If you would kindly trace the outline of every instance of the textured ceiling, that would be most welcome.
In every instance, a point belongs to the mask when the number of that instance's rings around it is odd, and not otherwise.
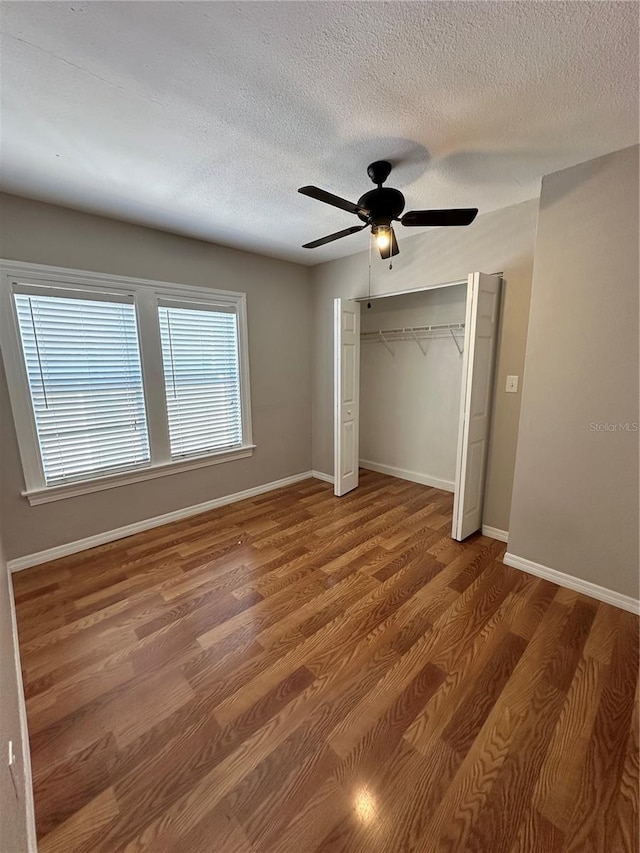
[[[638,4],[634,2],[348,2],[2,2],[2,188],[11,192],[298,261],[314,263],[362,250],[367,244],[366,231],[312,252],[299,244],[358,222],[353,216],[296,194],[300,185],[312,183],[354,200],[372,186],[365,173],[368,162],[385,157],[397,164],[388,183],[404,191],[408,207],[478,206],[482,213],[539,195],[540,176],[638,141]],[[399,239],[417,231],[398,227]]]

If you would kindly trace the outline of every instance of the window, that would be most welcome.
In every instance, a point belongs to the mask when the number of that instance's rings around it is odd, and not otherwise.
[[[171,455],[175,458],[239,446],[242,442],[241,404],[239,382],[236,317],[235,313],[160,305],[159,310]]]
[[[91,274],[4,261],[0,297],[0,329],[2,348],[25,476],[26,494],[31,503],[40,503],[152,477],[249,456],[253,451],[250,417],[245,295]]]
[[[46,485],[50,485],[148,463],[150,458],[134,303],[30,295],[17,293],[15,299],[23,351]]]

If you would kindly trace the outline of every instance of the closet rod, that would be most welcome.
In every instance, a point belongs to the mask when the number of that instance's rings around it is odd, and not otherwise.
[[[465,323],[450,323],[418,327],[404,327],[400,329],[390,329],[362,332],[360,336],[362,342],[381,342],[392,356],[396,354],[388,344],[393,341],[414,340],[420,349],[423,355],[427,356],[427,350],[421,345],[420,341],[434,336],[443,337],[452,337],[460,355],[462,355],[463,351],[455,332],[464,332]]]
[[[403,335],[410,339],[417,335],[438,332],[465,331],[465,323],[460,323],[435,324],[424,326],[415,326],[391,329],[382,329],[366,332],[361,332],[361,339],[366,340],[379,340],[382,335],[386,339],[393,335]]]

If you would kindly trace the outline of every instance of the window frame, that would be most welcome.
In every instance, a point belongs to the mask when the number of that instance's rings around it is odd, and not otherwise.
[[[25,482],[22,494],[34,505],[252,456],[254,450],[251,415],[246,293],[97,273],[23,262],[0,260],[0,342]],[[151,462],[122,472],[96,476],[52,486],[46,485],[42,463],[13,293],[28,290],[44,292],[48,289],[57,294],[72,293],[77,297],[84,293],[93,298],[117,294],[131,296],[135,306]],[[167,301],[211,310],[217,307],[237,315],[239,373],[242,426],[242,442],[240,446],[193,457],[171,459],[158,305]]]

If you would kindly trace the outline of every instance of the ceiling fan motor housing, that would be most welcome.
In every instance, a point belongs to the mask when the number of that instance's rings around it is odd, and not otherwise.
[[[364,222],[375,225],[388,225],[394,220],[398,218],[405,206],[405,198],[399,190],[391,188],[379,187],[364,194],[358,201],[358,206],[370,211],[368,216],[358,212],[358,217]]]

